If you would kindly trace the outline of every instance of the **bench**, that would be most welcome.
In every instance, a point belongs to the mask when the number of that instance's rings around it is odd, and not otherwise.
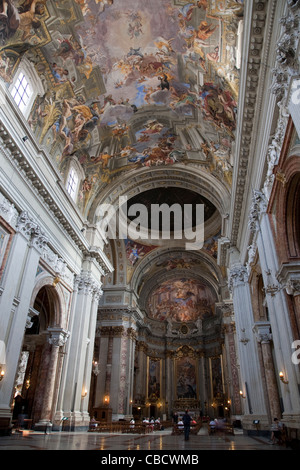
[[[182,425],[174,424],[173,426],[172,435],[179,435],[184,433],[184,426]],[[202,426],[202,425],[201,421],[200,423],[192,424],[190,427],[190,434],[197,435]]]
[[[230,434],[234,435],[234,428],[232,424],[226,423],[225,423],[220,426],[219,427],[216,423],[216,426],[212,426],[208,423],[207,422],[208,430],[208,434],[211,435],[211,434],[223,432],[223,433]]]

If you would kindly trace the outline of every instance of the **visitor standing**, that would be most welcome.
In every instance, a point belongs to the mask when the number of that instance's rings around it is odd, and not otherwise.
[[[189,440],[190,428],[191,419],[192,419],[188,412],[188,410],[187,409],[183,417],[184,430],[184,434],[185,440]]]

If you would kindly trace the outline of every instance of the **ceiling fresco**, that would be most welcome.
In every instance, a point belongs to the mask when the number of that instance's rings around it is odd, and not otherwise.
[[[42,145],[46,146],[62,173],[66,171],[71,157],[77,157],[86,177],[82,184],[78,204],[81,210],[85,212],[100,190],[122,173],[142,167],[181,164],[203,164],[206,171],[212,171],[227,184],[231,184],[232,164],[231,150],[235,131],[239,73],[239,30],[242,23],[243,1],[218,1],[144,0],[8,0],[2,2],[0,21],[0,75],[9,85],[22,58],[26,57],[34,66],[41,80],[45,93],[37,98],[28,120]],[[186,123],[185,137],[180,136],[174,122]],[[192,122],[194,127],[187,129]]]
[[[36,98],[27,122],[41,146],[45,147],[65,180],[71,162],[76,160],[83,173],[77,205],[84,217],[89,221],[89,211],[110,183],[122,182],[122,177],[130,172],[163,167],[167,171],[169,167],[199,169],[212,175],[230,191],[234,164],[233,149],[236,127],[244,0],[204,0],[198,1],[168,0],[0,0],[0,76],[8,88],[13,82],[19,66],[25,61],[34,69],[43,90]],[[200,286],[191,281],[188,299],[173,298],[168,311],[163,311],[152,305],[151,316],[161,319],[169,316],[180,321],[184,315],[193,320],[201,314],[199,305],[203,306]],[[157,247],[141,245],[126,239],[125,244],[129,270]],[[219,230],[217,226],[215,235],[205,241],[203,250],[216,260]],[[180,267],[184,260],[170,258],[165,267],[168,271]],[[173,288],[166,284],[161,288],[170,295]],[[214,208],[207,200],[206,209],[210,216]],[[211,296],[205,308],[206,315],[210,308]],[[195,297],[200,298],[200,304],[194,304]],[[178,188],[177,200],[181,198]]]

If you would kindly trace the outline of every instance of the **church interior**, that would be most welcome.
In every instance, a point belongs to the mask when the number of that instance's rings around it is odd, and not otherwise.
[[[300,87],[299,48],[300,0],[2,0],[0,8],[0,434],[11,435],[22,415],[30,429],[63,432],[87,431],[93,418],[99,423],[141,422],[145,417],[170,422],[187,409],[195,420],[222,419],[247,435],[269,433],[275,417],[283,423],[288,441],[300,441]]]

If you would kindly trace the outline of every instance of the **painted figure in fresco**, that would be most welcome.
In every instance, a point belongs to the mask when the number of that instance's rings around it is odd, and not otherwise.
[[[0,40],[2,44],[8,39],[15,34],[19,26],[20,22],[20,17],[17,9],[11,0],[1,0],[0,3]]]
[[[1,77],[8,83],[10,83],[12,79],[12,72],[14,65],[14,60],[12,59],[4,53],[0,53],[0,77]]]
[[[64,82],[68,80],[68,76],[69,74],[68,70],[63,68],[63,67],[58,66],[57,63],[52,63],[52,72],[54,76],[56,81],[60,83]]]
[[[198,6],[192,3],[188,3],[183,6],[184,7],[179,8],[178,18],[187,22],[191,21],[194,8],[195,8]]]
[[[202,21],[199,26],[198,29],[197,34],[197,38],[203,41],[205,41],[214,33],[218,26],[218,25],[213,26],[213,25],[206,22],[207,21]]]
[[[197,1],[197,4],[198,8],[204,8],[202,9],[206,10],[208,5],[208,1],[206,0],[199,0],[201,1]]]
[[[160,86],[162,90],[166,89],[169,90],[170,88],[170,86],[167,75],[165,74],[164,73],[163,77],[158,77],[158,79],[159,79],[161,83]]]
[[[23,34],[20,40],[24,41],[30,37],[32,29],[38,29],[41,25],[41,21],[36,16],[42,16],[45,12],[45,5],[47,0],[28,0],[30,1],[25,1],[22,5],[18,10],[20,19],[19,28],[17,28],[23,32]]]

